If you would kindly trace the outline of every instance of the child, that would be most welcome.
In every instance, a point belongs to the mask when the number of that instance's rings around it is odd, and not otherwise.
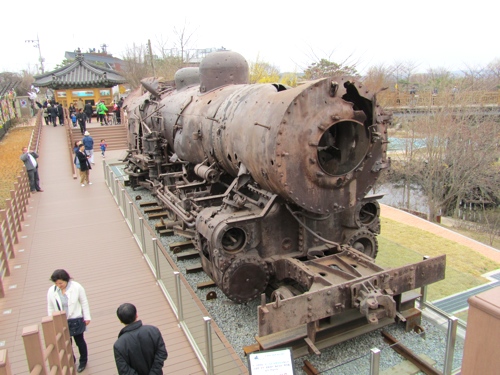
[[[77,118],[75,112],[72,112],[71,115],[71,120],[74,128],[75,127],[77,126]]]
[[[107,146],[106,142],[105,144],[105,139],[101,139],[100,146],[101,151],[103,159],[104,157],[105,159],[105,153]]]

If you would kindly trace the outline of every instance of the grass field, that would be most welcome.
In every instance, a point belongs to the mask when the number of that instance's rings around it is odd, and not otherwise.
[[[384,267],[395,267],[422,260],[423,256],[435,256],[443,254],[447,254],[446,279],[428,287],[428,301],[435,300],[490,282],[481,275],[500,268],[500,264],[489,259],[471,250],[467,247],[454,242],[434,235],[430,233],[386,218],[382,218],[382,232],[379,238],[379,253],[377,257],[377,263]]]
[[[7,206],[5,200],[10,198],[10,191],[14,189],[14,184],[24,165],[20,158],[23,147],[28,145],[34,127],[28,126],[30,127],[17,127],[9,131],[0,143],[0,160],[1,164],[0,173],[0,209],[3,209]]]

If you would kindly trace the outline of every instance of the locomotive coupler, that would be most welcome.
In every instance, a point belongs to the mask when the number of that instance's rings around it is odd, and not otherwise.
[[[379,320],[385,317],[392,318],[396,317],[396,304],[393,298],[390,289],[386,290],[389,294],[383,292],[378,288],[373,285],[372,280],[365,280],[364,282],[352,285],[351,288],[353,306],[359,308],[360,313],[364,315],[370,324],[378,324]]]

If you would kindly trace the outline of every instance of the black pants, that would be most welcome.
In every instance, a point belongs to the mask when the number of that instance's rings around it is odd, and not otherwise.
[[[78,347],[80,356],[79,361],[80,365],[85,364],[87,363],[88,359],[87,345],[84,339],[84,333],[81,333],[83,334],[73,336],[75,343]]]

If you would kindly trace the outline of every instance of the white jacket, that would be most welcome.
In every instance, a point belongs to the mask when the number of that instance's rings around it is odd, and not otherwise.
[[[70,280],[70,288],[66,290],[66,295],[68,298],[68,314],[67,319],[71,319],[81,317],[83,317],[85,321],[90,321],[91,319],[90,311],[88,302],[84,288],[76,281]],[[63,310],[61,299],[60,299],[57,286],[54,285],[49,288],[47,295],[48,315],[52,317],[52,312]],[[57,303],[59,303],[59,308],[57,304]]]

